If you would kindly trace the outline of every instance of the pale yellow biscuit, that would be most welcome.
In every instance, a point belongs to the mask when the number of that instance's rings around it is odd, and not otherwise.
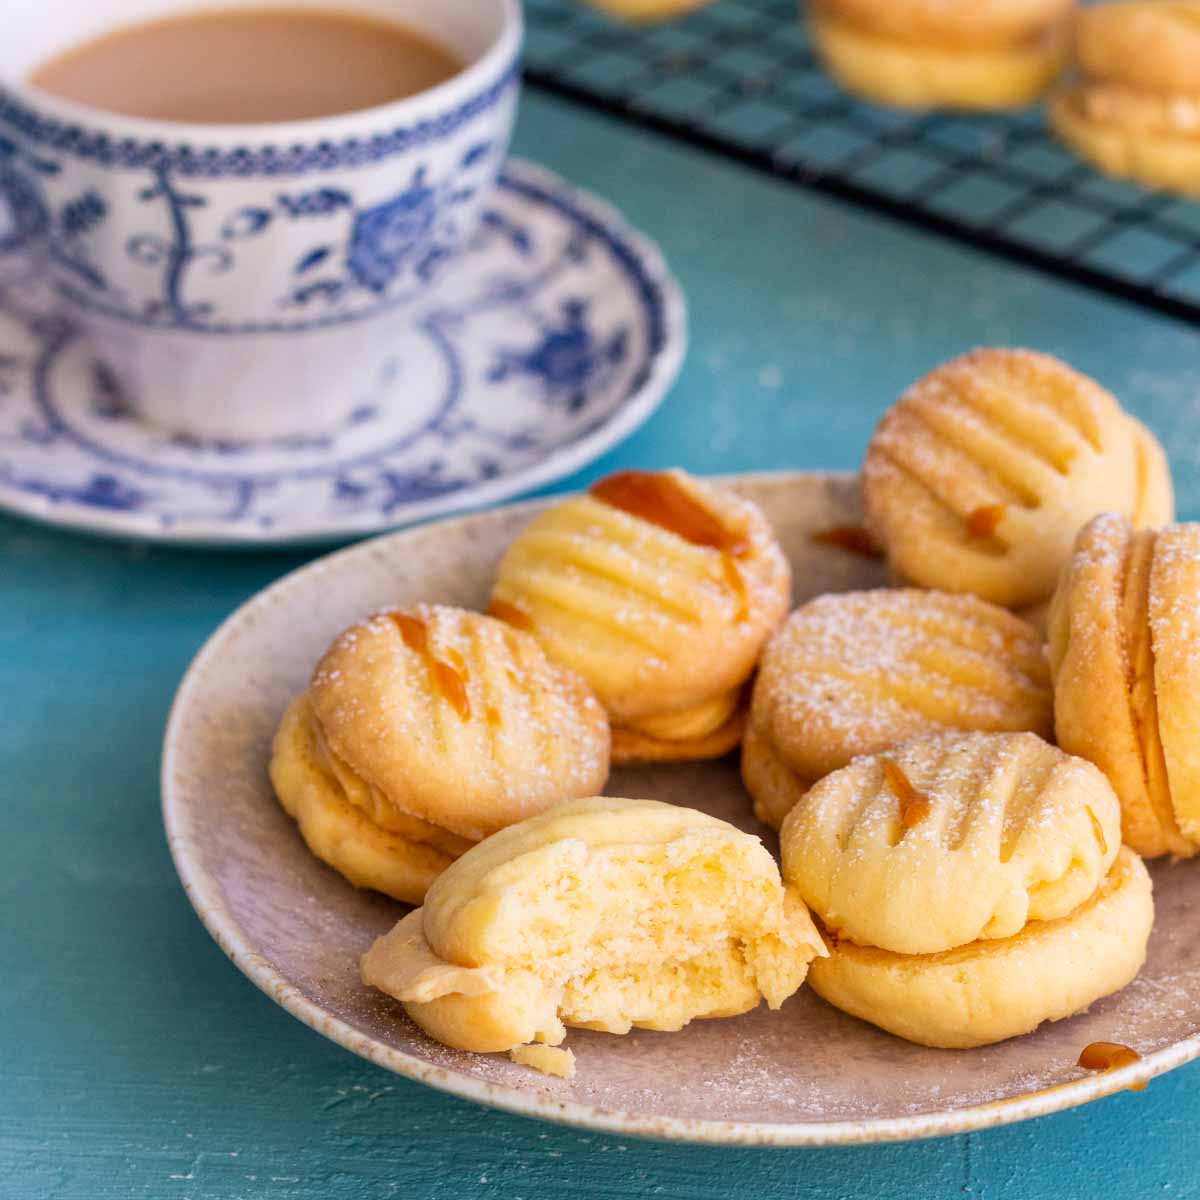
[[[1159,440],[1145,424],[1131,416],[1127,418],[1133,434],[1136,465],[1136,483],[1132,521],[1135,527],[1157,527],[1174,521],[1174,489],[1167,454]],[[1051,595],[1034,603],[1017,608],[1015,613],[1033,627],[1044,642],[1046,635]],[[890,586],[903,587],[907,584],[894,568],[888,568]]]
[[[1200,3],[1175,0],[1110,3],[1087,8],[1080,14],[1075,39],[1081,77],[1054,97],[1048,111],[1052,128],[1070,147],[1105,173],[1192,195],[1200,195]]]
[[[528,1066],[544,1074],[560,1078],[571,1079],[575,1073],[575,1059],[573,1051],[538,1043],[515,1046],[509,1053],[511,1060],[519,1064]]]
[[[1136,528],[1155,528],[1174,522],[1175,512],[1174,488],[1166,450],[1151,430],[1135,418],[1129,417],[1133,429],[1138,473],[1137,496],[1131,520]]]
[[[753,811],[758,820],[778,831],[791,809],[804,795],[811,782],[801,778],[779,754],[765,735],[752,722],[748,725],[742,747],[740,767],[742,780],[753,802]]]
[[[809,0],[808,9],[828,12],[882,37],[922,44],[970,46],[985,44],[1012,44],[1034,39],[1049,27],[1064,22],[1075,10],[1075,0],[951,0],[835,0]]]
[[[499,566],[490,611],[535,634],[551,656],[577,671],[591,684],[614,724],[614,762],[661,761],[709,757],[728,751],[740,735],[744,690],[763,644],[787,613],[791,574],[767,521],[757,507],[726,490],[679,472],[629,472],[602,479],[586,494],[563,501],[540,514],[516,538]]]
[[[686,747],[686,757],[693,761],[719,758],[731,752],[742,743],[748,723],[748,711],[739,693],[722,701],[726,705],[733,701],[734,706],[727,719],[715,728],[708,728],[701,709],[695,714],[698,726],[708,730],[691,739],[656,737],[646,731],[617,727],[612,730],[612,761],[623,765],[646,764],[680,761],[681,747]]]
[[[625,1034],[634,1026],[674,1031],[696,1018],[738,1015],[765,1000],[775,1009],[803,983],[811,958],[826,951],[804,905],[783,887],[775,862],[759,840],[700,812],[650,801],[595,798],[570,803],[498,833],[468,852],[432,885],[425,906],[408,915],[362,957],[363,980],[400,1000],[417,1025],[445,1045],[478,1052],[506,1051],[530,1042],[559,1044],[568,1025]]]
[[[1084,7],[1079,14],[1074,28],[1075,58],[1084,75],[1121,84],[1133,89],[1157,93],[1200,93],[1200,3],[1195,0],[1136,0],[1132,2],[1113,2]]]
[[[1040,642],[1044,645],[1046,639],[1051,599],[1049,597],[1036,603],[1017,610],[1017,615],[1029,625],[1035,632]]]
[[[842,17],[827,3],[810,9],[808,23],[814,47],[831,74],[847,89],[876,103],[918,109],[1004,110],[1032,103],[1048,89],[1062,70],[1066,56],[1065,28],[1058,22],[1023,40],[1012,42],[919,42],[878,32]]]
[[[875,753],[918,736],[949,730],[1031,731],[1049,738],[1052,730],[1052,697],[1041,637],[1012,613],[973,596],[908,589],[882,589],[822,596],[797,609],[766,647],[754,687],[750,721],[756,736],[743,747],[743,774],[760,818],[778,827],[789,799],[859,755]]]
[[[1200,851],[1200,660],[1200,620],[1195,599],[1200,593],[1200,525],[1171,525],[1160,531],[1136,531],[1120,516],[1106,514],[1082,529],[1052,604],[1049,633],[1058,741],[1065,749],[1094,761],[1109,776],[1121,801],[1125,841],[1141,854],[1189,857]]]
[[[270,772],[274,788],[313,852],[359,886],[370,887],[407,902],[419,902],[434,877],[475,842],[501,828],[574,797],[596,793],[608,777],[609,733],[603,709],[580,677],[548,659],[534,638],[492,618],[451,608],[421,605],[407,611],[378,614],[342,633],[316,667],[309,690],[289,707],[274,743]]]
[[[1097,889],[1120,849],[1120,808],[1110,783],[1092,763],[1070,756],[1030,733],[974,733],[923,737],[877,756],[862,757],[816,784],[790,812],[780,832],[784,876],[836,937],[910,956],[937,953],[977,941],[1011,937],[1030,922],[1068,915]]]
[[[586,0],[594,7],[616,18],[636,24],[649,24],[673,19],[710,4],[714,0]]]
[[[1101,887],[1074,912],[1057,920],[1032,922],[1012,937],[975,943],[935,955],[903,955],[842,941],[831,942],[829,957],[813,961],[810,984],[830,1004],[904,1038],[923,1045],[950,1048],[973,1048],[1030,1032],[1043,1022],[1064,1019],[1128,985],[1143,966],[1154,914],[1151,881],[1141,859],[1123,847]]]
[[[316,729],[307,693],[297,698],[289,707],[275,736],[270,767],[271,783],[284,809],[296,822],[305,841],[315,856],[333,867],[355,886],[373,889],[407,903],[420,903],[432,881],[474,842],[414,818],[404,833],[375,824],[365,809],[347,800],[347,794],[364,792],[367,786],[331,758]]]
[[[869,443],[862,471],[868,525],[900,575],[922,586],[976,594],[1006,607],[1021,608],[1050,596],[1079,526],[1101,511],[1115,510],[1131,515],[1138,505],[1139,451],[1129,420],[1113,397],[1093,381],[1048,355],[1022,350],[984,349],[970,353],[939,367],[909,388],[884,416]]]
[[[1086,82],[1065,88],[1052,98],[1048,110],[1051,128],[1076,153],[1107,174],[1140,182],[1150,187],[1173,191],[1190,196],[1200,196],[1200,100],[1185,98],[1175,101],[1167,99],[1148,102],[1164,118],[1156,128],[1144,122],[1095,116],[1098,98],[1104,94],[1111,100],[1111,91],[1101,94],[1095,86]],[[1144,115],[1148,105],[1142,102],[1135,111]],[[1112,114],[1113,104],[1105,104],[1105,112]],[[1132,111],[1127,103],[1124,112]]]

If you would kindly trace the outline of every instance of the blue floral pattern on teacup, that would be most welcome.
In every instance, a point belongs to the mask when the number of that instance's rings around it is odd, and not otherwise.
[[[0,151],[0,253],[6,254],[29,247],[49,229],[49,214],[40,190],[31,175],[19,170],[10,156],[6,157]]]
[[[398,195],[358,214],[354,223],[347,263],[351,274],[358,283],[378,294],[385,294],[407,261],[431,240],[437,219],[437,193],[426,181],[426,171],[422,167],[416,173],[409,187]]]
[[[106,134],[64,124],[24,105],[0,86],[0,253],[48,236],[50,271],[62,295],[80,311],[140,326],[223,334],[301,332],[324,323],[364,318],[405,300],[456,250],[471,229],[501,165],[518,77],[515,61],[508,63],[481,91],[436,116],[386,133],[331,143],[215,149],[157,142],[115,141]],[[335,176],[305,188],[296,181],[317,173]],[[396,166],[410,177],[397,191]]]

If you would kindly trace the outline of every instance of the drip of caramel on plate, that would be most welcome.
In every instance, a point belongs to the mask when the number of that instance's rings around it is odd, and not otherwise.
[[[861,557],[879,560],[884,554],[865,527],[857,525],[842,525],[815,532],[809,537],[813,543],[836,548]]]
[[[1003,504],[983,505],[975,509],[968,515],[966,520],[968,537],[978,539],[989,538],[993,536],[1005,514],[1007,507]]]
[[[431,654],[428,643],[428,627],[421,618],[397,610],[387,614],[398,630],[405,645],[414,652],[422,655],[427,659],[431,678],[435,691],[450,704],[464,721],[470,718],[471,710],[467,688],[468,674],[465,662],[459,652],[451,647],[446,653],[451,662],[444,661]]]
[[[1102,1071],[1114,1070],[1141,1061],[1141,1055],[1131,1047],[1118,1043],[1099,1041],[1088,1044],[1080,1054],[1077,1065],[1087,1070]],[[1131,1084],[1129,1090],[1138,1091],[1145,1090],[1146,1082]]]
[[[883,758],[880,763],[887,785],[900,802],[900,817],[902,826],[907,829],[914,827],[928,816],[932,807],[928,796],[913,785],[901,767],[891,758]]]

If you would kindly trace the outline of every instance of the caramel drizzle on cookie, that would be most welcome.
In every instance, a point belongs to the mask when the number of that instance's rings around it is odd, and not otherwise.
[[[532,617],[523,609],[516,605],[501,599],[495,598],[490,601],[486,614],[524,632],[532,632],[535,627]]]
[[[1007,506],[1003,504],[990,504],[978,507],[968,514],[966,521],[968,537],[975,539],[983,539],[993,537],[1001,521],[1005,515]]]
[[[431,653],[428,642],[428,626],[422,619],[400,611],[393,611],[387,615],[398,630],[405,645],[414,652],[426,658],[434,689],[457,713],[462,720],[469,720],[471,712],[467,683],[469,677],[465,661],[457,650],[452,648],[447,651],[448,662],[438,658]]]
[[[428,640],[428,631],[425,622],[419,618],[400,611],[394,611],[388,614],[393,623],[399,631],[404,644],[410,649],[419,654],[427,654]]]
[[[745,535],[730,529],[700,501],[681,486],[677,479],[669,473],[628,470],[615,473],[593,484],[588,493],[594,498],[610,506],[668,531],[695,545],[717,550],[722,554],[722,576],[738,602],[737,620],[744,620],[749,615],[745,582],[735,560],[747,553],[750,547]]]
[[[737,604],[735,620],[740,621],[746,620],[749,615],[748,598],[744,579],[735,559],[728,552],[722,552],[722,567],[725,583],[734,596]]]
[[[664,529],[696,545],[717,549],[735,557],[745,554],[749,548],[744,534],[728,529],[720,519],[691,494],[669,473],[628,470],[616,473],[593,484],[588,494],[612,507]]]
[[[464,675],[444,661],[434,658],[430,664],[431,676],[437,691],[455,710],[463,721],[469,720],[471,713],[470,702]]]
[[[882,758],[880,763],[885,780],[889,788],[900,802],[900,818],[902,826],[906,829],[911,829],[928,817],[932,809],[932,804],[928,796],[914,786],[900,766],[891,758]]]
[[[1118,1043],[1099,1041],[1088,1044],[1080,1054],[1077,1065],[1083,1069],[1097,1071],[1111,1071],[1141,1061],[1141,1055],[1131,1047]],[[1130,1085],[1129,1090],[1140,1091],[1146,1089],[1145,1081]]]
[[[812,533],[809,538],[813,543],[838,549],[868,559],[878,560],[884,557],[883,552],[865,527],[860,525],[840,525]]]

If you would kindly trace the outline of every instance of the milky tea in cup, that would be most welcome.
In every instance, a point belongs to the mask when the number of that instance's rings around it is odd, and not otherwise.
[[[183,8],[179,0],[5,0],[10,36],[0,40],[0,182],[19,191],[21,230],[44,266],[59,301],[118,384],[129,411],[152,425],[189,438],[227,443],[336,432],[368,403],[402,418],[407,397],[386,392],[415,324],[405,313],[421,296],[436,295],[438,279],[477,227],[507,151],[515,108],[522,27],[519,0],[344,0],[344,7],[219,3]]]
[[[464,65],[447,49],[418,32],[397,23],[344,11],[293,8],[251,9],[198,11],[130,25],[89,40],[53,57],[32,72],[28,81],[48,94],[115,114],[170,122],[251,124],[303,120],[354,112],[411,96],[452,78]]]

